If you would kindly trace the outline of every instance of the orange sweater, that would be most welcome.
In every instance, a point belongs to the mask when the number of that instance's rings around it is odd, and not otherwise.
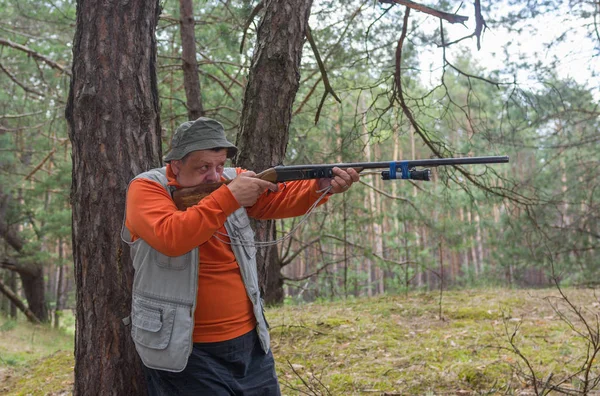
[[[134,239],[141,238],[158,251],[169,256],[179,256],[199,246],[199,277],[193,342],[216,342],[228,340],[244,334],[253,329],[256,323],[251,302],[246,293],[239,268],[231,247],[218,239],[230,242],[227,236],[212,237],[216,232],[227,233],[224,224],[228,216],[240,207],[228,188],[224,185],[186,211],[178,211],[168,192],[158,183],[145,179],[137,179],[130,184],[127,197],[126,225]],[[249,216],[258,219],[271,219],[293,217],[303,215],[320,196],[316,181],[289,182],[276,193],[267,192],[261,196],[255,205],[247,209]],[[170,185],[179,186],[168,164],[167,175]],[[326,196],[320,203],[328,201]],[[243,170],[237,169],[238,174]]]

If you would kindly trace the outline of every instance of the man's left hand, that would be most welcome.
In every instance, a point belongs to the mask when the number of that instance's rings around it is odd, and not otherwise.
[[[332,186],[332,188],[329,193],[332,194],[340,193],[348,191],[348,190],[353,183],[359,181],[359,174],[353,168],[349,168],[345,170],[335,167],[332,169],[334,176],[333,178],[324,178],[318,180],[319,188],[320,190]]]

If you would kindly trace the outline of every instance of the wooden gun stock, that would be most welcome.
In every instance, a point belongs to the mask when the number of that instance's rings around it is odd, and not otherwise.
[[[196,205],[201,200],[222,186],[228,184],[233,180],[227,180],[223,182],[202,184],[192,187],[187,187],[175,190],[172,195],[174,201],[178,209],[179,210],[184,211],[189,207]],[[275,183],[277,180],[277,174],[274,168],[270,168],[256,175],[257,178]]]

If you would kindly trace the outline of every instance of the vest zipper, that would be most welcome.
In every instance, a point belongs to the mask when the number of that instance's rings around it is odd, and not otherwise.
[[[199,246],[194,250],[196,250],[196,258],[194,262],[197,264],[195,266],[196,270],[192,272],[194,272],[194,299],[192,304],[190,308],[190,318],[192,318],[192,328],[190,333],[189,356],[192,354],[193,348],[193,335],[195,326],[194,313],[196,307],[197,301],[198,284],[199,268]]]
[[[162,297],[160,297],[160,301],[162,301],[173,304],[186,306],[193,307],[193,303],[184,302],[180,300],[171,299]],[[155,300],[158,297],[151,295],[143,293],[145,292],[136,291],[134,293],[142,297]]]

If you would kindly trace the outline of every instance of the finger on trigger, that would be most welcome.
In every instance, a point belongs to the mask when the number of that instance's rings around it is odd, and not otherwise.
[[[250,177],[255,177],[256,175],[256,173],[252,171],[247,171],[240,173],[239,176]]]
[[[265,180],[259,179],[258,180],[259,184],[263,190],[277,191],[278,189],[278,185]]]

